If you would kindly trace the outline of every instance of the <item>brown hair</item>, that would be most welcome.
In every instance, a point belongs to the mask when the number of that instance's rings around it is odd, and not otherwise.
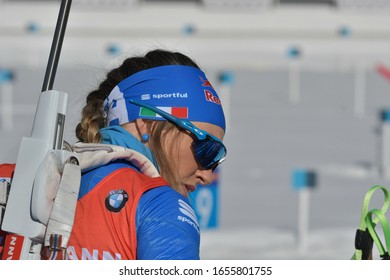
[[[115,86],[124,79],[140,71],[155,67],[167,65],[185,65],[199,68],[195,62],[185,55],[178,52],[172,52],[158,49],[148,52],[145,56],[141,56],[128,58],[118,67],[107,73],[106,79],[101,82],[98,88],[87,95],[86,104],[82,110],[82,115],[80,123],[76,126],[76,137],[81,141],[87,143],[98,143],[102,140],[99,130],[106,126],[103,110],[103,103]],[[146,121],[152,136],[149,142],[149,146],[157,161],[161,169],[162,176],[171,184],[175,182],[174,167],[167,164],[167,156],[162,147],[165,142],[165,138],[167,134],[175,131],[176,126],[167,121]]]

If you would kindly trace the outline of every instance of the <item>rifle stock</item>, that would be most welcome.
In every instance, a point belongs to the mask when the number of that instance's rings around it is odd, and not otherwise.
[[[34,121],[31,137],[24,137],[21,142],[16,163],[16,167],[9,195],[2,225],[2,230],[14,233],[21,235],[35,243],[39,244],[43,242],[46,227],[35,213],[38,212],[32,206],[34,192],[36,193],[45,188],[45,180],[36,180],[36,178],[41,179],[44,175],[38,173],[39,168],[49,151],[54,150],[53,145],[62,133],[64,123],[63,119],[66,114],[68,98],[67,94],[63,92],[53,91],[41,92]],[[28,243],[21,254],[21,258],[28,259],[29,245]],[[44,204],[47,198],[41,195],[39,203],[36,198],[35,205]],[[52,210],[48,208],[43,211],[49,212]]]

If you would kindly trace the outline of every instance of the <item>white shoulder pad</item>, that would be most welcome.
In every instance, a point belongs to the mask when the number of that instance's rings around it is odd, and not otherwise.
[[[136,151],[119,146],[113,145],[102,144],[88,143],[84,143],[78,142],[73,147],[74,152],[79,155],[79,159],[80,165],[82,172],[87,171],[106,164],[110,162],[115,160],[122,159],[126,160],[130,162],[136,167],[144,174],[152,178],[160,176],[159,172],[152,162],[146,157],[140,153]]]

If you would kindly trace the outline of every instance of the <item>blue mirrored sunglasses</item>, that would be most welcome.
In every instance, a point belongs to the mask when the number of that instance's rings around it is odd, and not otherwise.
[[[135,105],[146,108],[156,113],[167,120],[175,124],[181,128],[186,130],[193,134],[197,138],[193,141],[192,145],[194,156],[198,164],[204,169],[210,169],[214,170],[218,165],[224,161],[227,153],[227,150],[223,143],[217,138],[210,134],[205,131],[198,128],[189,121],[175,117],[168,113],[156,107],[137,101],[130,99],[129,102]]]

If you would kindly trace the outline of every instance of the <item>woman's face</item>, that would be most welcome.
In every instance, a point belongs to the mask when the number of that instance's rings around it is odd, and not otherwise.
[[[212,183],[213,177],[212,170],[205,170],[200,167],[196,161],[191,147],[193,140],[190,133],[182,130],[179,134],[173,134],[166,138],[167,141],[165,146],[167,147],[166,153],[169,164],[171,164],[175,173],[175,183],[170,182],[175,190],[187,197],[189,192],[192,192],[196,190],[196,186],[200,184],[205,185]],[[222,141],[224,134],[224,130],[216,125],[200,122],[193,122],[194,125],[214,136]]]

